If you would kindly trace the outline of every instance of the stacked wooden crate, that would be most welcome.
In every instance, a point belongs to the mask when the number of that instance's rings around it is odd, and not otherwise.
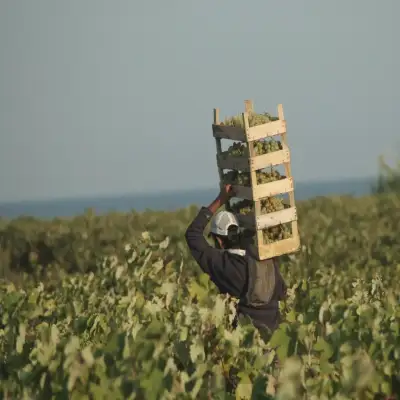
[[[286,123],[283,112],[283,106],[278,104],[278,118],[266,118],[269,122],[249,127],[249,116],[255,115],[252,101],[245,100],[245,112],[241,114],[240,124],[225,124],[219,120],[219,109],[214,109],[213,135],[216,140],[217,152],[217,163],[220,179],[220,184],[231,183],[223,171],[227,169],[250,174],[250,182],[233,183],[235,198],[251,201],[252,211],[246,214],[235,213],[243,227],[254,231],[256,236],[255,242],[258,252],[258,256],[261,260],[295,252],[299,249],[300,243],[294,194],[294,184],[291,172],[290,155],[286,134]],[[272,212],[262,213],[262,202],[270,201],[275,196],[277,196],[288,193],[289,201],[281,210]],[[284,177],[276,174],[277,180],[266,183],[258,183],[257,171],[268,169],[273,172],[273,167],[283,164],[285,172]],[[246,151],[238,156],[222,151],[221,139],[225,139],[241,142],[246,145]],[[272,139],[281,136],[278,150],[258,155],[254,146],[258,142]],[[286,224],[290,226],[290,232],[285,231],[284,237],[272,242],[270,239],[265,240],[264,232],[266,236],[271,230],[283,228]],[[232,212],[234,207],[229,207]]]

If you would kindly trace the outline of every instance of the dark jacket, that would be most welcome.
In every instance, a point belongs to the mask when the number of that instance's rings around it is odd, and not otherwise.
[[[202,270],[210,276],[210,278],[222,294],[229,294],[234,297],[239,299],[243,299],[247,292],[249,281],[249,268],[247,259],[248,255],[246,257],[226,251],[222,251],[210,246],[204,236],[204,232],[205,228],[212,217],[212,213],[207,208],[202,207],[198,214],[189,226],[185,235],[186,241],[192,255]],[[254,307],[246,305],[239,301],[238,310],[238,315],[242,314],[251,318],[255,326],[259,328],[265,326],[272,330],[276,328],[280,321],[279,304],[279,300],[283,300],[286,294],[286,285],[280,273],[276,260],[274,260],[276,283],[275,290],[269,303],[259,307]]]

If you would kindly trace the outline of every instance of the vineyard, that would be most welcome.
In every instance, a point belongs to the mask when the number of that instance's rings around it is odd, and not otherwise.
[[[319,198],[298,204],[302,250],[293,257],[282,257],[282,272],[290,289],[286,303],[281,304],[284,321],[273,335],[256,332],[246,320],[235,331],[230,328],[235,300],[217,294],[214,286],[192,260],[183,238],[186,227],[198,210],[194,207],[172,213],[152,212],[97,216],[90,212],[70,220],[39,221],[29,218],[0,222],[1,243],[0,264],[2,277],[0,300],[0,390],[2,399],[251,399],[383,399],[400,390],[400,291],[398,283],[400,272],[400,243],[397,236],[400,223],[400,200],[399,195],[387,193],[363,198]]]

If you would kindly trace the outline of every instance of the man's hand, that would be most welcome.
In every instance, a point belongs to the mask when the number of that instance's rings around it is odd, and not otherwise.
[[[230,198],[234,196],[234,192],[232,188],[232,185],[228,184],[224,185],[222,185],[221,188],[220,192],[216,198],[208,207],[208,208],[212,214],[215,214],[218,209],[222,206],[226,204]]]
[[[228,202],[228,200],[234,196],[234,192],[231,184],[226,184],[222,186],[219,195],[219,199],[220,199],[222,204],[224,204]]]

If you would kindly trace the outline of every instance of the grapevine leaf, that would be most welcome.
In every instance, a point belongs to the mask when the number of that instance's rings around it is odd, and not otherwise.
[[[331,345],[324,339],[321,337],[320,336],[317,340],[317,341],[314,346],[314,350],[321,353],[321,357],[327,360],[327,359],[331,358],[333,354],[333,350]]]
[[[251,399],[252,396],[253,386],[249,376],[247,374],[243,373],[239,373],[238,376],[240,379],[240,381],[236,389],[236,399],[239,400],[243,399],[248,400],[246,399]]]
[[[271,338],[269,343],[271,347],[276,348],[276,353],[281,362],[285,360],[289,353],[289,347],[291,339],[287,331],[287,324],[282,324],[273,334]]]

